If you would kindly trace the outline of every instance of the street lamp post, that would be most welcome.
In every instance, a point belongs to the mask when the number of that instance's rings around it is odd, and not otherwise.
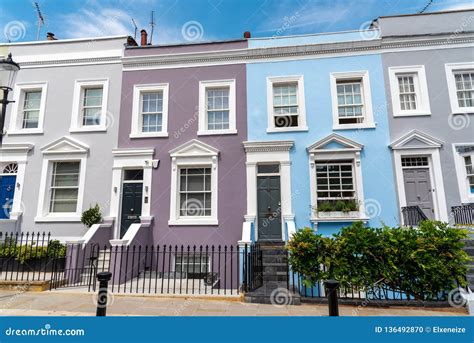
[[[0,60],[0,96],[4,95],[0,100],[1,107],[0,118],[0,146],[1,146],[3,138],[5,121],[7,105],[13,101],[8,100],[9,93],[12,89],[16,76],[17,72],[20,70],[20,66],[12,60],[12,54],[10,53],[6,59]]]

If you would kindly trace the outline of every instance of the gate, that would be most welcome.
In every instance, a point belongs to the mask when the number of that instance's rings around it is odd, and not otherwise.
[[[87,245],[81,244],[68,244],[66,254],[66,265],[62,268],[53,262],[53,271],[50,285],[50,289],[56,289],[62,287],[87,287],[88,291],[95,291],[96,285],[95,275],[104,269],[99,267],[100,249],[99,244],[91,244]]]

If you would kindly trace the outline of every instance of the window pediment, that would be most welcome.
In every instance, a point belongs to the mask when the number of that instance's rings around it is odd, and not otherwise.
[[[310,146],[307,149],[309,153],[323,152],[327,152],[342,151],[340,152],[349,151],[359,151],[363,149],[363,145],[345,137],[335,133],[334,133],[314,143]]]
[[[77,153],[86,154],[89,150],[89,146],[79,141],[69,137],[63,137],[54,141],[42,147],[41,150],[43,154]]]

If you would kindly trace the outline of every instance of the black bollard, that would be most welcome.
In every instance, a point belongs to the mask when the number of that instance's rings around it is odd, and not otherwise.
[[[325,280],[324,283],[328,300],[329,316],[339,316],[338,303],[338,296],[337,291],[339,286],[339,282],[335,280]]]
[[[97,278],[99,282],[98,298],[96,316],[106,316],[107,298],[108,287],[108,283],[111,279],[112,273],[108,272],[101,272],[97,274]]]

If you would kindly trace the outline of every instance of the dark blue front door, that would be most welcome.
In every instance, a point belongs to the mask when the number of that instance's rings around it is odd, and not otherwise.
[[[0,219],[9,219],[14,195],[16,179],[16,175],[5,175],[0,177]]]

